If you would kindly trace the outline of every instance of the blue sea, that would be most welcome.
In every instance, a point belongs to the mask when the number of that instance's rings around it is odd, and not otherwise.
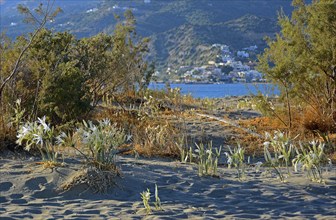
[[[260,91],[263,95],[274,96],[279,94],[279,91],[271,84],[264,84],[242,83],[235,83],[233,84],[170,84],[170,88],[181,88],[181,93],[187,95],[185,94],[189,94],[195,98],[219,98],[231,96],[239,96],[256,95]],[[166,85],[163,83],[151,83],[149,86],[150,89],[159,90],[166,89]]]

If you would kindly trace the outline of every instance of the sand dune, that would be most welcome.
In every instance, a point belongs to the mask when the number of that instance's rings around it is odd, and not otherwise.
[[[281,183],[270,173],[265,174],[263,170],[257,173],[250,167],[245,181],[237,181],[235,170],[222,167],[219,168],[220,178],[204,177],[198,177],[196,165],[184,164],[174,161],[159,159],[136,159],[129,157],[121,157],[118,162],[124,176],[116,180],[117,185],[111,188],[110,193],[103,195],[85,191],[85,185],[78,186],[68,192],[57,192],[57,188],[70,174],[79,171],[81,164],[74,160],[65,161],[72,166],[53,169],[45,169],[31,161],[10,160],[4,159],[0,161],[0,219],[32,218],[37,219],[177,219],[276,219],[292,218],[299,219],[334,219],[336,215],[336,167],[325,174],[326,184],[311,183],[303,174],[294,174],[287,179],[288,183]],[[154,212],[146,217],[139,193],[149,188],[154,196],[155,183],[157,186],[164,211],[155,211],[152,198],[151,203]]]

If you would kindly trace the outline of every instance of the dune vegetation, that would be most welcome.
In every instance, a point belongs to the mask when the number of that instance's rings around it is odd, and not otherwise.
[[[282,31],[273,39],[268,39],[269,46],[259,58],[259,69],[265,73],[266,77],[277,85],[281,92],[280,98],[262,96],[215,99],[196,99],[188,95],[182,95],[179,89],[166,88],[160,91],[149,90],[148,87],[156,67],[146,59],[149,53],[149,39],[139,37],[136,33],[136,21],[131,11],[126,11],[123,17],[115,17],[119,21],[111,35],[102,33],[92,37],[79,39],[67,32],[55,32],[45,27],[46,23],[54,18],[62,10],[42,5],[34,11],[24,6],[17,7],[29,23],[36,26],[35,32],[12,41],[2,33],[0,43],[1,61],[0,78],[0,149],[2,161],[32,157],[34,162],[47,170],[74,166],[75,171],[56,187],[58,192],[68,192],[80,185],[85,185],[85,191],[107,194],[119,184],[121,178],[132,172],[124,173],[118,158],[123,157],[133,161],[135,170],[138,158],[158,158],[176,162],[177,166],[170,169],[190,169],[196,174],[195,181],[223,181],[228,176],[239,184],[250,184],[254,177],[260,178],[264,175],[282,184],[295,184],[295,179],[307,175],[308,184],[320,184],[335,189],[335,169],[333,165],[336,160],[336,23],[335,15],[336,4],[333,0],[317,1],[307,4],[300,0],[294,0],[294,9],[291,19],[280,13],[279,22]],[[142,215],[152,215],[174,209],[165,204],[165,194],[159,196],[160,185],[155,183],[155,194],[146,188],[136,193],[141,203],[137,207]],[[226,136],[216,140],[210,130],[218,125]],[[74,161],[80,161],[80,170]]]

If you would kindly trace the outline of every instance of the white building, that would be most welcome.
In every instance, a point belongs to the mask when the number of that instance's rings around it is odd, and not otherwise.
[[[258,48],[255,44],[254,46],[252,46],[244,48],[244,50],[248,50],[253,51],[257,49]]]
[[[87,10],[86,13],[90,13],[98,11],[98,8],[94,8]]]
[[[238,51],[237,54],[238,57],[248,58],[249,57],[249,53],[248,53],[245,51]]]

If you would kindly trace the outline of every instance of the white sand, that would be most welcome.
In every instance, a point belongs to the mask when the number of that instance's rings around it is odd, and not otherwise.
[[[325,175],[326,184],[311,183],[303,174],[294,174],[287,179],[288,183],[281,183],[269,174],[255,173],[250,167],[247,179],[241,182],[237,180],[235,170],[219,167],[220,178],[198,177],[196,165],[182,164],[178,162],[159,159],[144,159],[136,160],[130,157],[121,157],[118,163],[122,170],[124,177],[118,179],[117,184],[108,194],[103,195],[86,192],[80,195],[84,191],[85,185],[64,193],[59,193],[54,190],[68,175],[80,168],[79,164],[69,160],[70,168],[44,169],[30,161],[24,161],[4,159],[0,160],[0,219],[17,219],[22,218],[45,219],[181,219],[282,219],[288,218],[303,219],[336,219],[336,168]],[[159,188],[159,195],[164,211],[154,211],[154,196],[151,200],[153,214],[146,216],[144,212],[140,196],[140,192],[150,189],[153,196],[155,183]]]

